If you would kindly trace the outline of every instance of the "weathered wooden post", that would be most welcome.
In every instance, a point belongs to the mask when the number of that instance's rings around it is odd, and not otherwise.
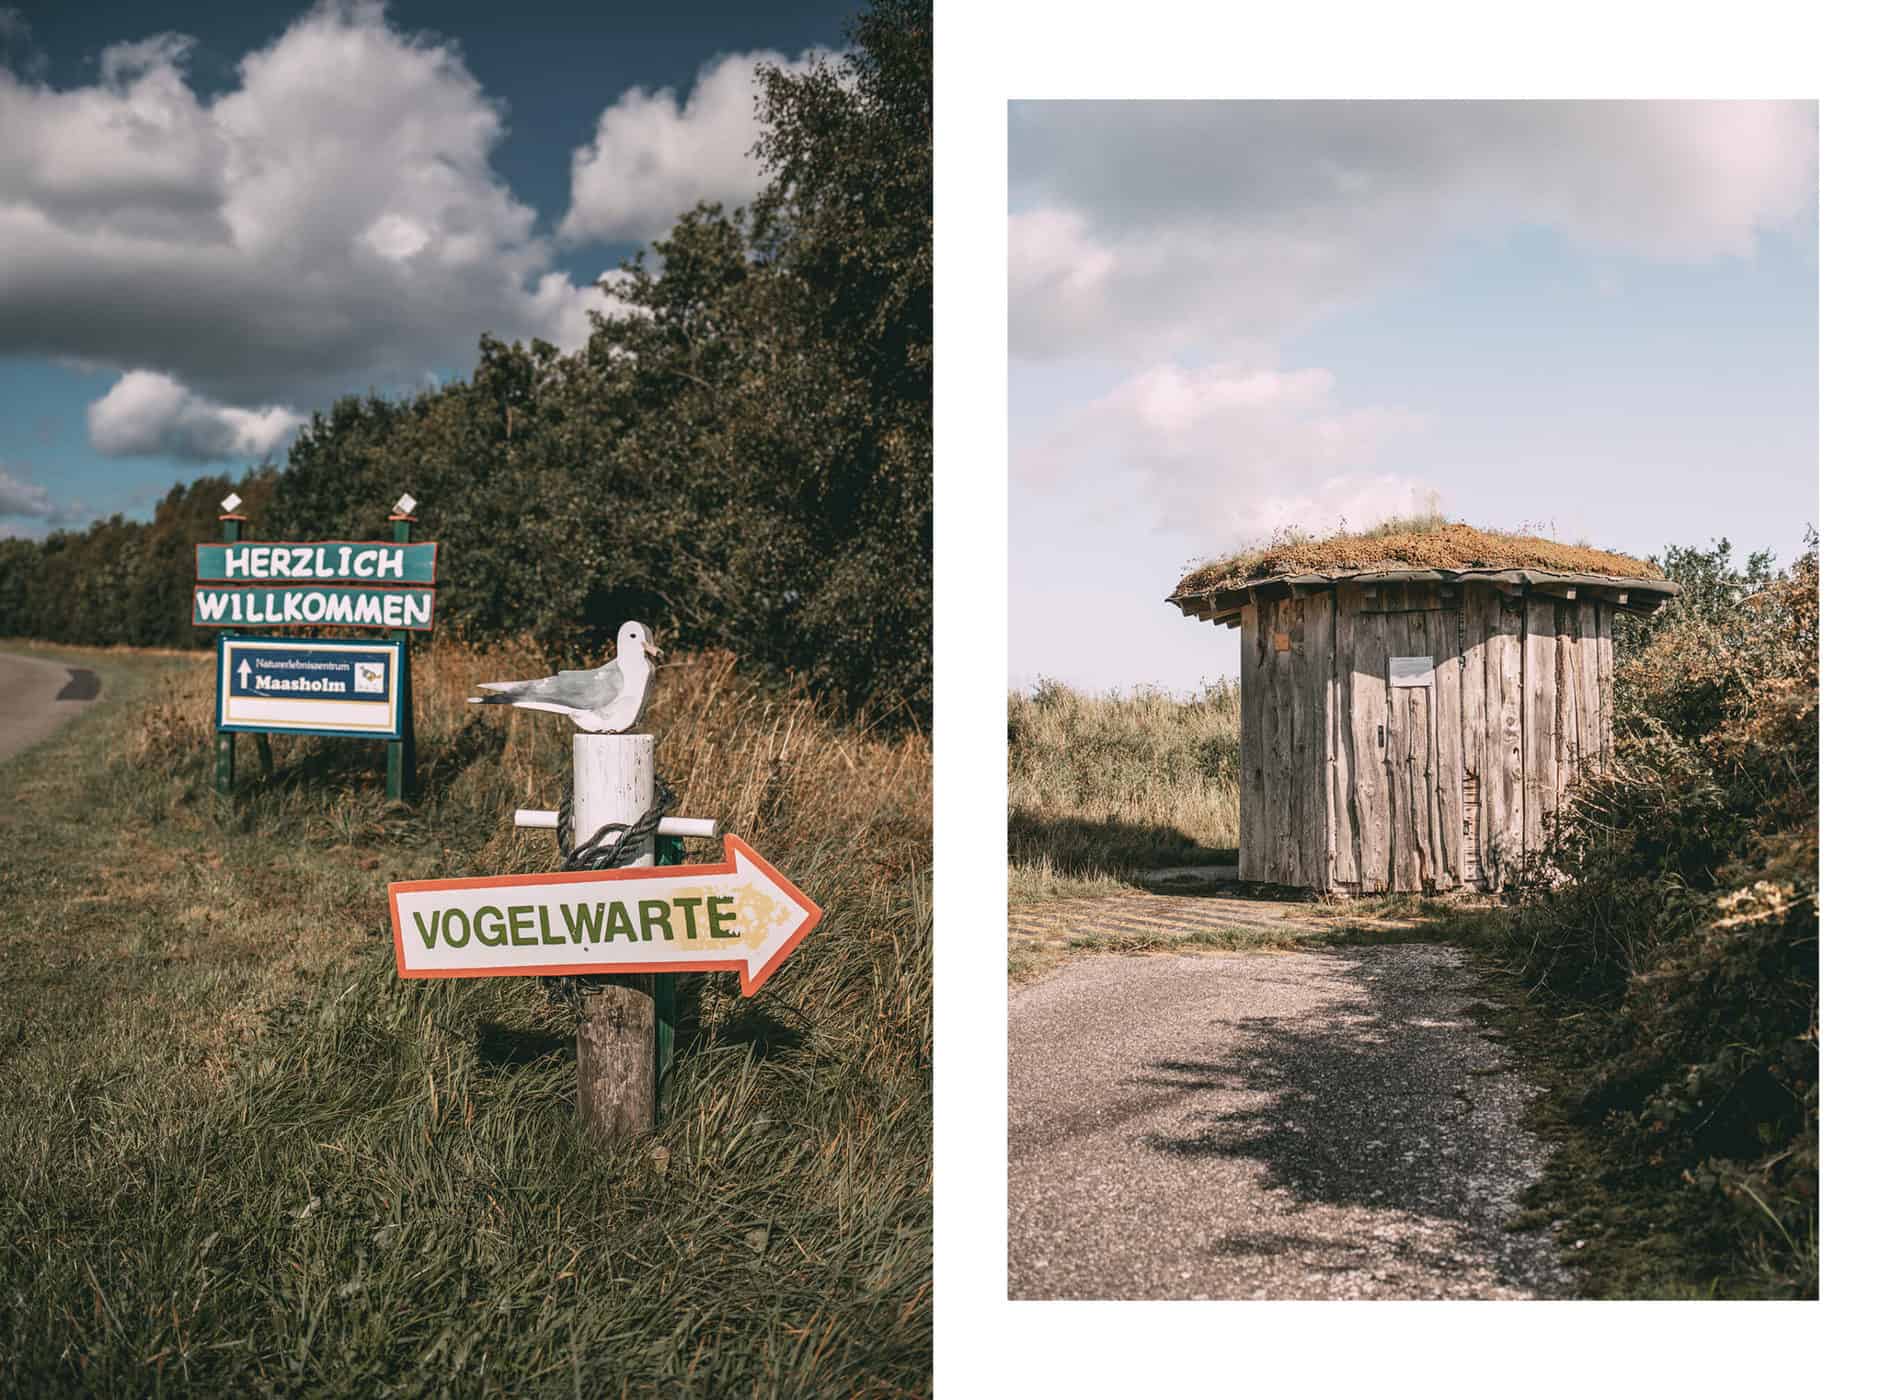
[[[236,759],[236,734],[227,732],[217,732],[216,738],[214,787],[217,793],[227,795],[234,794]],[[240,497],[233,493],[220,502],[223,512],[220,516],[222,540],[227,544],[241,541],[246,517],[236,512],[242,503]],[[220,631],[219,636],[230,635]]]
[[[412,732],[411,684],[403,695],[400,729],[405,738],[388,742],[386,794],[389,801],[406,801],[414,789],[416,772],[415,737]],[[415,518],[412,513],[418,502],[409,494],[403,493],[389,517],[393,526],[395,543],[404,545],[410,542],[411,526]],[[413,656],[411,629],[401,629],[401,637],[409,643],[408,654],[410,666]]]
[[[596,1139],[611,1141],[643,1135],[654,1129],[658,1075],[658,1025],[656,1001],[649,988],[635,984],[650,979],[621,975],[599,979],[585,999],[577,1031],[577,1116],[581,1127]],[[649,810],[654,799],[654,739],[649,735],[575,732],[573,739],[572,843],[582,849],[609,823],[633,824]],[[655,863],[655,835],[624,852],[623,867],[648,867]]]

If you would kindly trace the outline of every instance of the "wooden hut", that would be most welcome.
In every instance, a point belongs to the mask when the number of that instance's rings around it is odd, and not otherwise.
[[[1205,565],[1186,576],[1170,599],[1188,616],[1241,631],[1240,878],[1341,894],[1498,889],[1512,878],[1525,852],[1539,847],[1568,787],[1586,767],[1606,760],[1611,745],[1613,621],[1619,612],[1651,614],[1679,589],[1644,561],[1597,550],[1449,524],[1411,532],[1301,541]]]

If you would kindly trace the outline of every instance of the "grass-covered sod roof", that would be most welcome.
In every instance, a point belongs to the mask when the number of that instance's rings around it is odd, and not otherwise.
[[[1315,537],[1290,532],[1265,545],[1253,547],[1192,567],[1177,584],[1173,597],[1199,596],[1277,576],[1312,575],[1343,577],[1385,569],[1434,569],[1450,571],[1521,568],[1555,573],[1588,574],[1617,579],[1661,579],[1660,571],[1647,561],[1619,553],[1526,535],[1489,531],[1442,519],[1398,520],[1370,530]]]

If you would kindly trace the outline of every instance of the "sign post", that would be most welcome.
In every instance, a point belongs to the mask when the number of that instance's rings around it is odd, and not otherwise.
[[[216,734],[215,769],[214,789],[221,795],[232,795],[235,786],[236,738],[234,733],[219,730]],[[221,502],[223,513],[220,517],[222,538],[226,544],[240,542],[246,517],[235,513],[242,502],[233,492]],[[271,766],[266,737],[259,736],[260,751],[266,771]],[[220,631],[219,641],[230,634]]]
[[[406,801],[415,784],[416,756],[411,737],[389,742],[387,756],[387,798],[391,801]],[[403,493],[389,518],[393,525],[396,544],[409,544],[411,525],[414,519],[411,513],[417,503],[411,495]],[[411,701],[404,691],[403,705],[408,707],[402,715],[402,732],[404,736],[411,735]],[[412,630],[403,630],[400,634],[404,641],[411,640]]]
[[[662,818],[647,837],[622,851],[614,869],[390,883],[389,908],[400,977],[585,976],[590,984],[577,1034],[578,1121],[593,1137],[609,1142],[648,1133],[654,1127],[658,1089],[676,1044],[678,975],[735,970],[744,996],[755,995],[820,921],[821,909],[742,840],[725,835],[722,863],[677,865],[681,836],[714,833],[715,823],[690,818]],[[572,846],[581,849],[610,827],[633,827],[653,808],[655,783],[654,740],[650,735],[576,732],[573,747]],[[520,826],[552,826],[556,813],[519,811],[514,820]]]

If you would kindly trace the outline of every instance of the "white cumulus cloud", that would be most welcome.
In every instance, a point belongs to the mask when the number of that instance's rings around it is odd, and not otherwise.
[[[253,411],[212,403],[165,374],[140,369],[122,376],[107,394],[87,407],[89,439],[94,449],[108,456],[167,455],[191,462],[259,460],[284,450],[307,418],[279,405]]]
[[[92,513],[76,501],[60,504],[46,487],[24,476],[16,475],[0,464],[0,538],[17,537],[40,537],[48,529],[76,524],[90,518]]]
[[[57,511],[48,490],[38,484],[19,478],[0,467],[0,516],[23,516],[39,519],[50,519]]]
[[[1427,482],[1379,467],[1385,446],[1424,427],[1417,415],[1386,408],[1347,409],[1337,401],[1335,377],[1326,369],[1279,370],[1229,364],[1192,369],[1166,363],[1141,372],[1066,416],[1049,434],[1020,451],[1013,470],[1020,480],[1042,488],[1065,489],[1093,475],[1126,476],[1136,484],[1153,523],[1232,544],[1265,537],[1281,526],[1369,525],[1429,494]]]
[[[760,63],[800,74],[830,55],[823,49],[811,49],[794,62],[772,50],[726,55],[702,67],[686,99],[670,88],[627,90],[599,119],[594,140],[573,154],[571,207],[560,227],[560,238],[573,243],[602,239],[649,240],[667,231],[677,216],[701,201],[718,201],[727,206],[748,202],[763,186],[764,176],[751,152],[760,132],[754,108],[760,88],[754,73]]]
[[[1014,355],[1037,358],[1103,354],[1144,362],[1200,343],[1272,345],[1319,313],[1379,288],[1459,230],[1548,228],[1600,253],[1687,260],[1746,255],[1764,232],[1801,227],[1812,211],[1816,171],[1816,109],[1812,103],[1655,101],[1228,102],[1015,102],[1011,120],[1011,342]]]
[[[589,329],[584,313],[606,299],[552,268],[554,245],[493,170],[489,156],[505,132],[501,112],[448,42],[398,31],[372,0],[326,0],[238,63],[234,88],[202,102],[183,80],[191,42],[169,33],[107,47],[95,84],[62,90],[0,67],[0,355],[64,356],[127,374],[99,408],[112,442],[124,407],[161,398],[143,371],[188,391],[165,439],[206,449],[269,434],[269,408],[233,427],[226,404],[319,406],[343,391],[414,386],[430,366],[464,360],[481,331],[579,344]]]

